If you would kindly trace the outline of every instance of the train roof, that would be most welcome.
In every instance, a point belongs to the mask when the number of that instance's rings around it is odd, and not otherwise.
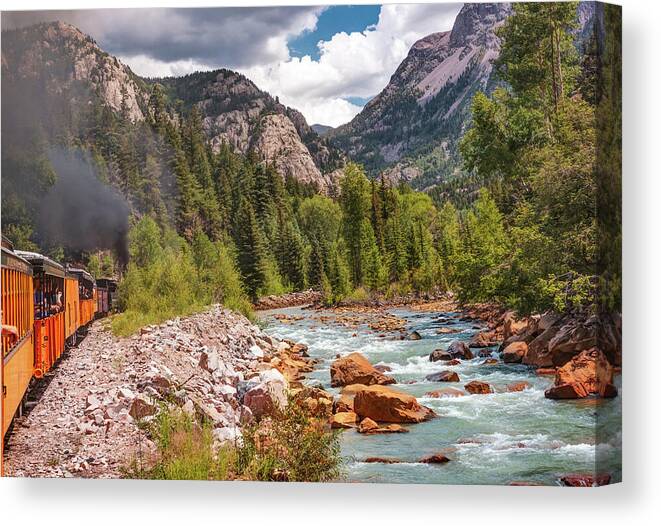
[[[96,283],[93,277],[90,273],[83,269],[71,267],[67,267],[67,272],[76,275],[79,279],[83,279],[90,282],[93,286]]]
[[[32,274],[33,270],[30,262],[25,259],[8,248],[4,244],[4,237],[3,239],[3,245],[1,249],[1,265],[4,267],[13,269],[26,274]]]
[[[65,277],[65,267],[44,255],[35,252],[25,251],[15,251],[14,253],[28,262],[32,265],[34,271],[40,272],[59,277]]]

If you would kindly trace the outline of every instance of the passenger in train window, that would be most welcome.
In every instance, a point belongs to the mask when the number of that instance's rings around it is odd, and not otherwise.
[[[61,311],[63,306],[62,299],[62,293],[59,288],[60,287],[56,287],[53,296],[51,311],[52,312],[57,313]]]

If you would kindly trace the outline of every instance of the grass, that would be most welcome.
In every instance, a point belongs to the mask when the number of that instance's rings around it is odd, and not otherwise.
[[[270,481],[312,481],[319,482],[337,480],[341,475],[340,465],[339,434],[329,429],[326,423],[311,417],[293,401],[286,408],[273,416],[245,429],[241,442],[214,447],[212,428],[208,422],[199,422],[178,408],[163,405],[158,415],[146,428],[157,447],[157,457],[150,467],[144,467],[141,462],[134,461],[125,471],[126,478],[180,480],[247,480]]]
[[[243,289],[240,276],[236,266],[233,248],[218,241],[212,242],[203,233],[197,233],[191,243],[168,230],[161,231],[152,219],[145,217],[132,228],[130,235],[130,246],[131,260],[126,271],[119,284],[118,296],[121,313],[113,317],[111,327],[114,334],[124,336],[132,334],[145,325],[158,324],[175,317],[190,315],[203,310],[209,305],[219,303],[252,319],[252,306]]]

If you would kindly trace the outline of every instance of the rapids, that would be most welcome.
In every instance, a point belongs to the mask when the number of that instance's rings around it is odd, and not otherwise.
[[[260,312],[267,334],[308,344],[309,355],[319,361],[313,373],[307,376],[306,383],[319,384],[334,395],[340,391],[330,387],[330,365],[336,356],[358,351],[364,354],[373,365],[382,364],[393,368],[387,373],[399,381],[393,387],[416,396],[419,402],[432,408],[440,417],[427,422],[408,426],[409,433],[364,436],[353,430],[341,431],[341,448],[344,461],[345,480],[368,482],[463,484],[507,484],[513,481],[547,485],[557,484],[559,476],[569,473],[610,472],[613,482],[621,480],[620,452],[621,382],[618,375],[616,382],[620,396],[611,400],[552,401],[544,398],[544,390],[552,384],[552,377],[537,376],[528,366],[506,364],[482,365],[483,360],[474,349],[475,358],[450,367],[441,362],[429,362],[428,355],[436,348],[446,348],[454,339],[469,340],[479,329],[480,322],[463,318],[463,313],[416,312],[405,308],[391,308],[388,312],[406,320],[408,332],[417,330],[423,338],[417,341],[399,340],[399,333],[382,333],[371,330],[366,324],[350,327],[319,321],[320,316],[337,316],[331,311],[316,311],[298,307]],[[429,391],[444,387],[462,388],[470,380],[488,381],[496,392],[491,394],[436,399],[424,396]],[[457,371],[461,381],[457,383],[436,383],[425,381],[425,375],[445,369]],[[419,458],[441,451],[453,460],[439,466],[420,463]],[[528,381],[531,387],[520,392],[505,392],[505,386],[516,381]],[[399,458],[400,464],[363,463],[367,457]],[[454,334],[436,334],[439,327],[451,327],[460,331]],[[276,319],[277,313],[289,315],[289,320]],[[498,358],[494,347],[492,356]]]

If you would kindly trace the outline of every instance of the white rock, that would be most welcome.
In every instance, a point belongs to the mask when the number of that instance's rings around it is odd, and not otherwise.
[[[241,430],[236,427],[221,427],[213,430],[213,437],[215,441],[219,444],[228,443],[232,444],[241,442],[242,438]]]
[[[255,344],[250,347],[250,350],[251,354],[257,358],[263,358],[264,356],[264,351],[257,345]]]

